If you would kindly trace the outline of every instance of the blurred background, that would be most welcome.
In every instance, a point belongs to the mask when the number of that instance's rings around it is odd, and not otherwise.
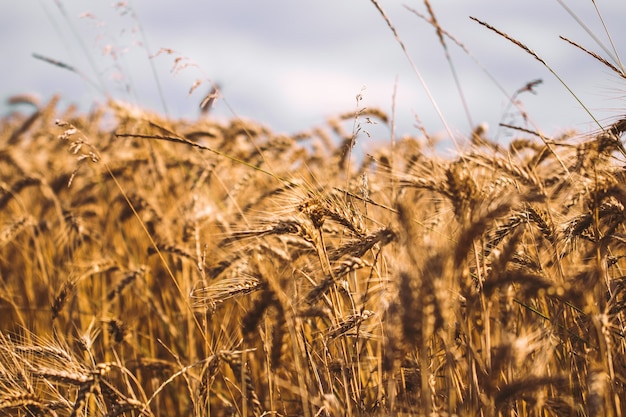
[[[277,132],[294,133],[324,124],[330,116],[357,110],[356,96],[360,94],[359,107],[377,107],[390,114],[395,107],[396,136],[421,134],[415,125],[422,125],[429,133],[447,136],[444,121],[458,138],[467,138],[474,126],[487,122],[491,136],[504,143],[513,132],[497,128],[500,121],[555,134],[571,128],[584,132],[598,128],[591,117],[550,71],[526,52],[468,17],[475,16],[527,45],[546,61],[600,122],[607,124],[626,113],[624,94],[626,81],[585,53],[558,38],[561,34],[617,64],[611,56],[611,44],[591,0],[527,0],[520,2],[493,0],[430,0],[432,9],[441,27],[464,46],[445,38],[452,69],[434,28],[419,16],[430,17],[422,1],[378,0],[405,45],[409,60],[379,11],[370,0],[296,2],[288,0],[222,1],[179,0],[175,2],[133,1],[28,0],[0,3],[1,115],[20,109],[6,103],[10,95],[35,94],[44,102],[56,93],[62,94],[62,106],[74,104],[85,110],[111,97],[174,117],[199,118],[199,104],[216,82],[221,88],[224,99],[216,102],[209,117],[224,118],[241,117],[258,121]],[[623,0],[596,0],[596,4],[619,53],[626,58],[626,41],[623,35],[626,5]],[[508,101],[515,92],[537,78],[544,82],[517,97],[526,115],[526,120]],[[372,132],[371,141],[390,140],[389,127],[378,125],[363,126]],[[33,53],[75,68],[74,72],[33,57]],[[605,52],[585,27],[607,48]]]

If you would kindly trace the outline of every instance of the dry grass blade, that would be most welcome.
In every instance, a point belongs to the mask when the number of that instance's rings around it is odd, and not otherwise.
[[[258,166],[252,164],[246,161],[222,152],[213,148],[199,144],[188,139],[176,136],[154,135],[149,135],[126,133],[116,133],[116,137],[129,137],[167,141],[187,145],[199,149],[208,151],[227,158],[254,170],[261,172],[272,177],[289,186],[298,186],[290,180],[276,175],[276,174]]]
[[[417,67],[411,58],[404,43],[400,37],[396,29],[387,15],[380,5],[377,0],[371,0],[385,21],[387,25],[392,32],[396,40],[400,46],[404,54],[407,58],[414,72],[417,76],[428,97],[444,126],[450,138],[454,143],[458,150],[459,149],[459,145],[455,138],[455,136],[445,119],[441,110]]]
[[[478,23],[483,26],[491,30],[506,39],[513,43],[528,53],[545,66],[549,68],[546,62],[541,58],[532,50],[524,44],[518,40],[510,36],[504,32],[479,19],[475,17],[470,16],[470,18]]]
[[[100,90],[99,86],[82,72],[77,69],[73,66],[61,61],[41,55],[42,54],[33,53],[32,56],[36,59],[43,61],[57,67],[67,70],[76,74],[84,80],[90,84],[90,85],[98,90]]]
[[[598,126],[602,127],[600,123],[593,114],[581,100],[551,67],[535,52],[518,40],[499,30],[485,22],[470,16],[470,19],[491,30],[518,46],[532,56],[546,67],[570,93]]]
[[[623,70],[618,68],[596,53],[585,48],[579,44],[563,36],[558,36],[563,40],[585,52],[609,68],[618,74],[621,78],[626,78],[626,74]]]

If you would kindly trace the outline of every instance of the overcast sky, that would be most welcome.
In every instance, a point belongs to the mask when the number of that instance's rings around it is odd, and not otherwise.
[[[519,97],[530,119],[549,135],[572,127],[583,131],[592,129],[591,119],[563,85],[540,63],[518,47],[468,18],[473,15],[526,44],[543,58],[599,119],[608,122],[625,113],[624,94],[626,83],[597,61],[558,38],[560,34],[612,60],[556,0],[430,0],[441,27],[463,44],[471,56],[448,39],[448,48],[470,112],[469,121],[436,31],[405,6],[426,15],[423,2],[378,0],[403,40],[415,70],[374,4],[368,0],[323,0],[305,2],[289,0],[238,0],[222,1],[180,0],[173,2],[146,0],[126,1],[28,0],[0,2],[1,114],[12,110],[3,102],[14,94],[35,93],[45,101],[53,94],[61,92],[64,106],[73,102],[86,109],[94,102],[102,102],[109,96],[176,117],[198,118],[198,106],[212,81],[220,84],[225,100],[218,102],[213,111],[215,118],[238,116],[260,121],[275,131],[293,133],[323,124],[332,115],[356,109],[356,95],[362,93],[361,107],[378,107],[390,114],[395,99],[397,134],[420,134],[414,126],[417,116],[430,133],[444,132],[444,125],[420,80],[421,76],[450,128],[461,137],[468,135],[472,125],[487,122],[494,133],[500,120],[522,125],[521,118],[507,115],[507,98],[500,88],[510,95],[534,79],[544,79],[534,95],[526,92]],[[595,0],[619,51],[626,60],[626,42],[623,29],[626,13],[625,0]],[[563,0],[605,45],[611,46],[590,0]],[[89,79],[33,58],[34,52],[72,66]],[[376,139],[388,140],[388,130],[378,131]],[[197,79],[203,82],[191,95],[188,91]],[[155,56],[162,47],[174,51]],[[158,93],[161,86],[165,104]]]

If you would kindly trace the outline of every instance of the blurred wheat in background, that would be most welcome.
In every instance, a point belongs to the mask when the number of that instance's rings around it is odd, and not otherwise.
[[[532,129],[507,126],[516,136],[507,144],[496,143],[480,125],[453,156],[440,156],[431,135],[394,139],[359,158],[352,155],[357,139],[373,122],[392,129],[393,117],[378,109],[361,107],[329,120],[329,124],[294,134],[276,134],[265,126],[235,117],[230,120],[175,120],[113,100],[88,112],[59,108],[56,98],[42,105],[22,96],[13,101],[32,103],[33,114],[14,113],[0,121],[0,415],[107,416],[341,416],[417,415],[432,416],[623,416],[626,409],[625,305],[626,301],[626,175],[621,137],[626,131],[626,119],[622,116],[590,133],[566,133],[553,137]],[[521,42],[483,21],[488,28],[544,61]],[[619,77],[625,78],[623,67],[595,55]],[[217,87],[205,101],[219,97]],[[393,24],[374,1],[392,30]]]

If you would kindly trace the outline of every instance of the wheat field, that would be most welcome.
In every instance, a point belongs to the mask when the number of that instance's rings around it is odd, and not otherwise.
[[[467,145],[451,157],[438,154],[428,133],[384,143],[363,157],[352,155],[356,139],[365,123],[391,124],[390,117],[382,109],[364,108],[332,118],[328,124],[292,135],[276,134],[260,123],[244,120],[174,120],[113,100],[89,112],[59,107],[57,96],[28,115],[14,112],[0,122],[0,416],[624,416],[626,409],[626,222],[625,117],[620,117],[590,133],[567,132],[551,138],[541,132],[509,126],[516,136],[504,146],[479,128],[468,134]],[[603,62],[625,80],[622,70]]]

